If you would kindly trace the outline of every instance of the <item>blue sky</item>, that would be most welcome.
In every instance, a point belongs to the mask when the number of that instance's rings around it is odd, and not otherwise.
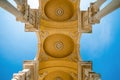
[[[116,80],[120,79],[120,9],[117,9],[117,10],[108,15],[102,19],[100,24],[97,24],[93,25],[93,32],[90,34],[82,34],[81,41],[80,40],[81,46],[81,50],[80,48],[81,55],[83,60],[88,61],[90,60],[93,61],[93,70],[96,72],[101,74],[102,78],[102,80]],[[9,80],[12,78],[12,74],[22,70],[22,64],[24,60],[33,60],[37,52],[37,38],[35,33],[28,32],[24,32],[24,24],[20,22],[16,22],[16,20],[14,16],[4,10],[0,8],[0,79],[3,80]],[[90,2],[94,1],[96,0],[82,0],[81,9],[84,10],[88,7]],[[111,1],[109,0],[102,6],[102,7],[109,3]],[[32,7],[35,7],[35,5],[32,5]]]

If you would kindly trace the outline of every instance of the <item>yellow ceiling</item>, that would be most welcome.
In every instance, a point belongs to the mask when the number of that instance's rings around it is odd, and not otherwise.
[[[49,36],[45,39],[44,44],[44,49],[47,54],[53,57],[58,58],[62,58],[67,56],[71,54],[74,48],[74,43],[72,39],[68,36],[63,34],[54,34]]]

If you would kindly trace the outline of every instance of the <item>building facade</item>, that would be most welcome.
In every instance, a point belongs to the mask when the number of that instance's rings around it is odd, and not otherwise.
[[[36,34],[38,38],[38,52],[34,60],[30,61],[29,60],[25,61],[24,62],[23,66],[23,70],[18,72],[18,73],[13,74],[13,79],[11,80],[100,80],[100,75],[92,71],[92,62],[90,61],[86,61],[88,62],[83,61],[80,55],[80,38],[82,33],[91,33],[92,31],[92,25],[96,23],[99,23],[101,18],[103,17],[114,10],[120,7],[120,1],[118,0],[114,0],[103,9],[100,12],[99,7],[106,1],[104,0],[99,0],[91,4],[87,11],[81,11],[79,5],[80,7],[80,0],[39,0],[39,8],[37,9],[30,9],[30,7],[27,3],[27,0],[13,0],[17,3],[17,8],[16,8],[6,0],[1,0],[0,2],[0,6],[14,15],[15,15],[17,21],[21,21],[21,22],[25,23],[25,31],[28,32],[36,32]]]

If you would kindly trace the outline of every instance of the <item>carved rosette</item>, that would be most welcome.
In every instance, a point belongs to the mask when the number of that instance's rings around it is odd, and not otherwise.
[[[71,53],[72,55],[72,53],[74,49],[74,43],[71,37],[68,36],[63,34],[55,34],[48,36],[45,40],[43,44],[43,47],[46,54],[52,57],[57,58],[63,58],[69,56]]]

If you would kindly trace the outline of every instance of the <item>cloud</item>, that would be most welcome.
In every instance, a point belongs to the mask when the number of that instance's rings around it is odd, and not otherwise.
[[[38,8],[39,4],[39,0],[27,0],[28,2],[28,3],[32,9],[37,8]],[[15,4],[14,0],[7,0],[16,7],[17,7],[16,2]]]
[[[110,23],[107,23],[111,21],[108,20],[108,22],[104,21],[107,19],[105,19],[101,21],[101,24],[93,26],[93,33],[89,34],[83,34],[81,40],[81,51],[83,52],[85,52],[81,54],[87,53],[85,54],[88,55],[90,57],[98,57],[102,56],[104,52],[101,52],[108,47],[111,42],[112,38],[111,34],[112,35],[111,31],[112,33],[112,28]]]
[[[29,4],[31,8],[38,8],[39,6],[39,1],[37,0],[28,0],[28,4]]]
[[[92,3],[98,0],[81,0],[80,5],[80,9],[83,10],[87,10],[90,5],[90,3]],[[102,9],[113,0],[108,0],[102,5],[101,5],[100,9]]]
[[[101,23],[96,25],[93,25],[93,32],[90,34],[82,34],[81,41],[80,40],[81,44],[81,54],[84,54],[90,57],[90,58],[94,58],[92,57],[96,58],[101,56],[105,53],[102,51],[106,51],[103,49],[106,49],[109,45],[111,42],[112,38],[111,34],[112,36],[112,27],[110,21],[111,23],[110,15],[108,19],[108,17],[101,20]],[[81,10],[87,10],[90,5],[91,2],[95,2],[97,0],[81,0],[81,4],[80,6]],[[111,2],[111,0],[109,0],[105,2],[101,7],[101,9],[107,5],[107,4]]]
[[[80,5],[80,9],[83,10],[87,10],[90,5],[91,2],[95,2],[97,0],[81,0]]]

